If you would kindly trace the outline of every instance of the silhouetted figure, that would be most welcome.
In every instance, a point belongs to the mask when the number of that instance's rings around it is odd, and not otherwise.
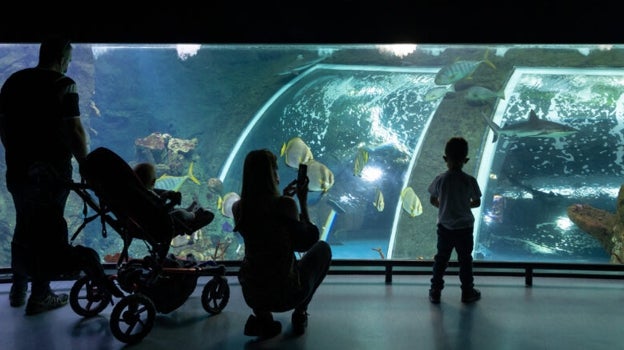
[[[482,194],[476,179],[462,170],[463,166],[468,160],[468,143],[463,137],[453,137],[446,142],[444,159],[448,167],[447,171],[438,175],[429,186],[430,203],[438,208],[437,233],[437,252],[434,258],[433,271],[429,293],[429,298],[432,303],[436,304],[440,302],[441,292],[444,287],[444,274],[454,248],[456,252],[459,264],[459,276],[462,292],[461,302],[468,303],[480,300],[481,292],[474,288],[472,264],[472,254],[474,243],[473,235],[474,219],[471,209],[480,206],[481,202],[480,198]]]
[[[156,182],[156,170],[154,165],[150,163],[145,162],[135,165],[133,169],[135,173],[148,190],[150,190],[163,200],[163,203],[170,208],[169,213],[178,219],[175,223],[185,225],[184,227],[176,226],[176,233],[180,234],[184,233],[191,234],[193,228],[200,228],[210,223],[214,218],[214,214],[208,210],[201,207],[195,200],[186,208],[176,207],[181,204],[182,193],[177,191],[155,188]]]
[[[281,195],[278,188],[279,182],[277,159],[273,153],[265,149],[249,151],[244,162],[241,199],[233,204],[233,211],[235,222],[235,230],[242,235],[245,245],[245,254],[239,273],[239,279],[245,301],[253,310],[254,314],[249,316],[244,329],[244,335],[266,338],[275,336],[281,332],[281,322],[273,320],[272,312],[284,312],[294,309],[291,320],[293,332],[298,335],[304,334],[308,319],[307,308],[316,290],[327,274],[331,261],[331,248],[325,241],[319,240],[319,229],[310,221],[307,204],[308,186],[309,179],[298,185],[296,180],[287,185]],[[305,252],[301,259],[297,260],[294,252]],[[299,207],[292,196],[297,195]]]
[[[63,306],[68,302],[68,294],[55,294],[50,287],[50,280],[62,274],[75,273],[82,269],[99,283],[105,284],[117,295],[121,293],[105,275],[97,252],[90,248],[69,245],[67,224],[64,217],[65,206],[70,190],[68,185],[72,180],[72,155],[80,164],[88,153],[87,138],[80,119],[79,98],[75,82],[65,74],[72,59],[72,45],[68,39],[54,37],[43,41],[40,46],[38,66],[17,71],[7,79],[0,92],[0,137],[5,148],[6,174],[7,187],[12,196],[16,212],[16,219],[12,245],[12,259],[13,283],[9,297],[11,306],[17,307],[25,304],[29,275],[31,279],[31,292],[26,309],[26,314],[31,315]]]

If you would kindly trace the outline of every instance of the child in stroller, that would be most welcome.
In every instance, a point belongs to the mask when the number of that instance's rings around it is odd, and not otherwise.
[[[84,222],[74,234],[72,242],[85,225],[99,217],[102,223],[102,233],[106,236],[106,227],[111,226],[123,239],[123,248],[117,263],[118,272],[114,279],[122,290],[129,294],[114,305],[110,321],[111,331],[116,338],[127,343],[137,343],[150,332],[154,322],[156,312],[168,313],[180,307],[196,289],[198,276],[213,276],[202,290],[201,303],[205,310],[212,314],[220,313],[229,300],[229,288],[225,274],[225,267],[212,261],[201,262],[182,260],[167,254],[173,237],[177,235],[190,234],[211,222],[214,217],[212,213],[200,215],[192,224],[186,223],[170,211],[179,201],[168,203],[146,187],[128,164],[115,153],[101,146],[90,153],[81,168],[83,183],[74,183],[72,188],[84,201],[86,206],[90,207],[97,213],[90,217],[85,216]],[[97,315],[113,302],[111,293],[100,289],[86,276],[76,281],[70,292],[70,305],[78,315],[89,317]],[[150,254],[141,259],[128,259],[128,249],[133,239],[145,241]],[[97,199],[90,194],[95,193]]]
[[[182,194],[177,191],[155,188],[156,180],[156,167],[151,163],[143,162],[135,165],[133,169],[135,173],[148,190],[153,192],[160,197],[165,205],[172,209],[169,212],[179,220],[174,220],[174,224],[177,224],[176,232],[194,232],[198,228],[208,225],[214,218],[214,214],[198,205],[197,201],[193,201],[187,208],[176,207],[181,204]]]

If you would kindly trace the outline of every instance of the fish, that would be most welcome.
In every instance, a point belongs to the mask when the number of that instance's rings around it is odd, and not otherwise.
[[[369,157],[369,153],[368,152],[365,148],[361,147],[359,147],[354,162],[354,175],[360,177],[361,177],[363,168],[365,167],[368,162]]]
[[[525,184],[520,180],[519,180],[514,176],[510,175],[506,170],[501,173],[501,179],[505,179],[513,185],[521,188],[527,192],[530,193],[533,199],[546,200],[546,201],[551,200],[560,200],[562,195],[555,193],[551,191],[547,192],[536,189],[530,186]]]
[[[377,188],[376,191],[375,202],[374,200],[373,204],[378,211],[381,212],[384,210],[384,206],[385,206],[383,194],[379,188]]]
[[[92,99],[90,102],[90,107],[94,112],[97,117],[101,117],[101,112]]]
[[[221,227],[223,233],[224,232],[233,232],[233,227],[228,221],[224,221],[224,222]]]
[[[287,68],[287,69],[277,74],[278,76],[297,75],[306,70],[323,61],[329,57],[330,56],[324,56],[319,58],[308,61],[302,63],[297,61],[298,65],[292,65],[288,67]]]
[[[334,175],[332,171],[326,166],[320,162],[312,159],[305,163],[308,165],[308,170],[307,174],[309,179],[308,187],[309,191],[320,191],[326,193],[334,184]]]
[[[474,257],[482,260],[486,259],[490,259],[493,255],[491,250],[487,247],[481,243],[477,243],[475,248],[474,251]]]
[[[172,238],[170,245],[173,248],[178,248],[194,244],[193,236],[189,235],[179,235]]]
[[[506,201],[505,197],[499,194],[494,194],[492,200],[491,208],[485,213],[485,217],[488,221],[496,223],[503,223],[503,217],[505,206]]]
[[[525,239],[512,237],[501,236],[497,235],[493,235],[493,237],[503,240],[510,241],[510,242],[519,243],[525,246],[527,250],[534,254],[544,254],[548,255],[560,253],[571,253],[570,251],[562,248],[556,247],[551,247]]]
[[[311,160],[313,160],[313,155],[308,145],[299,137],[293,137],[287,142],[283,143],[280,152],[280,157],[284,156],[286,165],[292,168],[298,168],[300,163],[306,163]]]
[[[346,213],[346,210],[336,201],[332,199],[329,199],[328,202],[329,206],[337,213],[343,214]]]
[[[402,207],[411,217],[415,217],[420,215],[423,213],[423,209],[422,204],[419,198],[415,193],[413,189],[409,186],[402,190],[400,196],[402,203]]]
[[[535,114],[534,110],[531,110],[526,121],[516,123],[508,126],[500,127],[495,123],[486,115],[483,112],[482,115],[485,120],[494,133],[492,142],[496,142],[499,135],[503,135],[509,137],[523,138],[527,137],[542,138],[558,138],[571,135],[579,131],[578,129],[562,124],[542,119],[541,119]]]
[[[452,85],[448,86],[435,87],[427,91],[427,92],[424,97],[424,100],[428,102],[437,100],[442,98],[449,92],[453,92],[455,91],[454,87]]]
[[[446,85],[453,84],[458,81],[471,76],[480,64],[484,63],[495,69],[496,69],[495,65],[488,59],[489,50],[487,50],[484,55],[484,59],[476,61],[468,60],[460,60],[441,68],[437,73],[434,80],[436,85]]]
[[[154,187],[159,189],[173,191],[179,191],[182,186],[187,179],[189,179],[196,184],[201,185],[201,182],[194,176],[193,171],[193,162],[191,162],[187,174],[183,176],[173,176],[164,174],[157,179]]]
[[[487,88],[480,86],[472,86],[466,90],[465,99],[469,102],[473,104],[483,104],[493,99],[499,98],[505,100],[504,90],[502,89],[499,91],[493,91]]]
[[[220,210],[221,214],[226,217],[233,218],[232,205],[240,199],[240,197],[237,193],[233,192],[227,192],[223,197],[219,196],[217,200],[217,209]]]

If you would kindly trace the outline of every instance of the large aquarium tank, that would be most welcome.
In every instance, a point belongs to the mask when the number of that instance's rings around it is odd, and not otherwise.
[[[363,259],[432,260],[435,253],[437,209],[429,204],[428,186],[435,176],[447,169],[443,159],[444,145],[451,136],[466,137],[470,148],[464,171],[476,177],[483,193],[482,205],[474,210],[475,260],[620,264],[616,231],[607,224],[615,224],[618,196],[624,172],[624,45],[319,45],[260,44],[256,45],[75,43],[73,59],[67,74],[78,82],[82,119],[89,136],[91,149],[106,146],[132,165],[146,161],[156,164],[159,178],[157,187],[181,191],[183,207],[195,200],[216,214],[213,222],[189,236],[176,236],[171,243],[170,253],[183,257],[192,254],[199,260],[240,260],[245,252],[242,238],[233,229],[231,206],[240,194],[243,160],[249,151],[266,147],[278,156],[281,188],[296,178],[298,163],[308,164],[310,214],[321,231],[321,238],[331,244],[334,259]],[[90,214],[80,197],[72,192],[66,211],[72,242],[96,248],[105,262],[114,262],[123,247],[122,236],[98,220],[82,225]],[[38,44],[0,44],[0,82],[19,69],[36,65]],[[2,175],[0,187],[0,266],[10,267],[10,248],[15,212]],[[143,257],[147,243],[135,239],[130,246],[130,256]],[[4,151],[1,147],[0,170],[5,174]]]

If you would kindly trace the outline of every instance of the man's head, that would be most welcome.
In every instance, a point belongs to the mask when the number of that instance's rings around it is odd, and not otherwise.
[[[72,46],[70,40],[62,37],[54,36],[47,38],[41,43],[39,51],[39,66],[41,67],[55,70],[65,74],[72,59]]]

